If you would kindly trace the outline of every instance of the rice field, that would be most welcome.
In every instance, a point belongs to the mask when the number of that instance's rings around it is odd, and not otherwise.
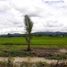
[[[36,36],[32,37],[31,44],[32,47],[48,47],[48,48],[52,47],[55,48],[53,47],[62,48],[64,47],[65,49],[67,46],[67,37],[53,37],[47,36],[35,37]],[[26,41],[24,37],[0,37],[0,46],[5,45],[3,46],[8,45],[17,45],[18,47],[21,46],[23,47],[27,45]]]

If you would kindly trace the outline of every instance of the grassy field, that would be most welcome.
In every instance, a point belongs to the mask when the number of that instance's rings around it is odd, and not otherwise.
[[[43,36],[39,37],[33,37],[31,43],[33,48],[34,47],[49,47],[47,48],[54,47],[59,47],[60,48],[65,47],[66,49],[67,45],[67,37],[52,37],[46,36]],[[7,45],[11,45],[22,46],[23,47],[27,45],[26,42],[25,38],[23,37],[0,37],[0,46],[4,46],[2,45],[6,46]]]
[[[23,51],[23,49],[26,49],[27,48],[27,44],[25,38],[23,37],[0,37],[0,56],[8,56],[9,54],[10,53],[15,56],[20,55],[20,56],[24,54],[23,53],[26,55]],[[67,48],[67,37],[51,37],[47,36],[35,37],[35,35],[32,39],[31,46],[33,48]]]

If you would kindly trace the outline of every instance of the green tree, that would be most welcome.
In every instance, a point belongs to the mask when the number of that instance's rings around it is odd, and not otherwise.
[[[25,15],[24,21],[26,33],[26,38],[25,36],[27,44],[28,45],[27,50],[30,51],[31,49],[30,44],[31,46],[31,40],[32,36],[31,38],[31,33],[33,25],[32,21],[31,20],[28,15]]]

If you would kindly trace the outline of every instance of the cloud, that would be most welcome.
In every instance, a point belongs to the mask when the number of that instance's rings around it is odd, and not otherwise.
[[[34,24],[33,31],[33,32],[38,31],[36,32],[40,31],[38,32],[43,31],[66,31],[67,33],[67,27],[66,29],[67,23],[67,1],[65,0],[0,0],[0,34],[3,33],[1,34],[5,33],[22,32],[23,34],[24,30],[24,15],[27,14],[29,15]]]

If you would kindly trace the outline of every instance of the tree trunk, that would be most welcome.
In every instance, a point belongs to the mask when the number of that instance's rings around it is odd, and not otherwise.
[[[30,43],[28,43],[27,51],[31,51]]]
[[[29,36],[28,45],[27,51],[31,51],[31,38]]]

